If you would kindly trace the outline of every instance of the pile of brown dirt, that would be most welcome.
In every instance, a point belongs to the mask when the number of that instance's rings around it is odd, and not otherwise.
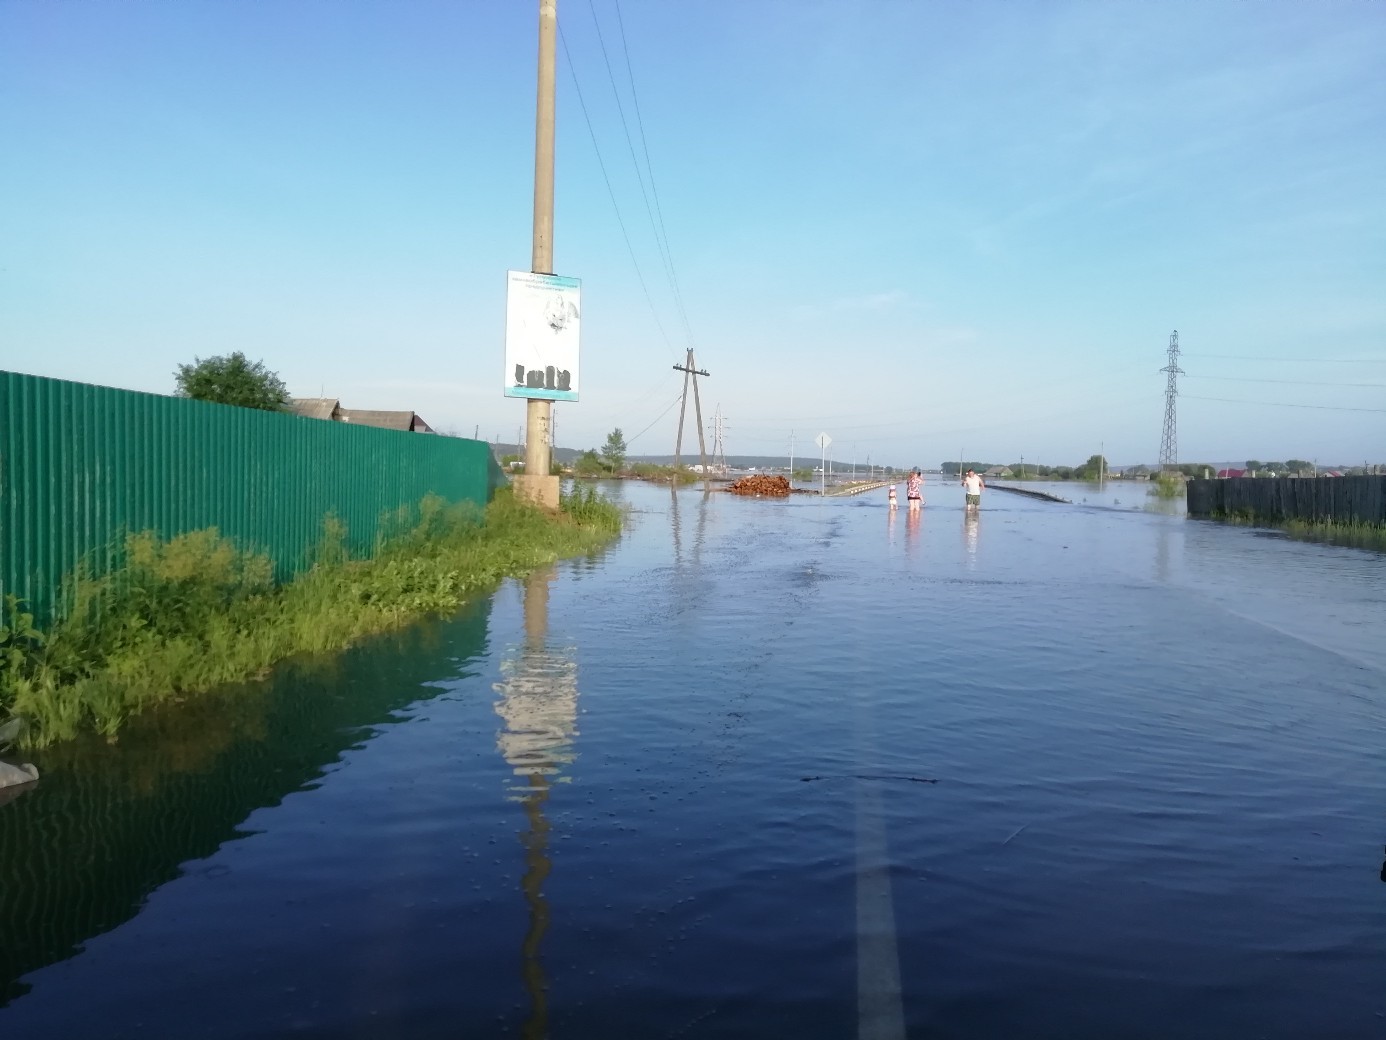
[[[727,486],[726,490],[734,494],[755,496],[786,497],[791,494],[790,480],[782,476],[755,475],[744,477]]]

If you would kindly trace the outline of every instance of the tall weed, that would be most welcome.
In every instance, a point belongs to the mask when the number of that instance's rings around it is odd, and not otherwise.
[[[24,718],[26,744],[49,745],[89,727],[113,737],[123,721],[153,702],[194,694],[221,684],[263,676],[273,663],[295,653],[332,651],[425,614],[450,612],[507,576],[594,549],[620,532],[621,511],[590,489],[573,488],[555,517],[517,500],[504,488],[485,509],[431,497],[394,518],[393,533],[380,541],[371,559],[351,559],[346,528],[337,517],[326,516],[311,567],[292,582],[275,587],[271,559],[239,548],[214,529],[191,532],[163,542],[146,532],[127,539],[124,567],[106,577],[74,576],[64,619],[47,634],[34,630],[31,618],[11,596],[0,619],[0,718]]]
[[[1185,494],[1185,482],[1181,475],[1166,472],[1162,472],[1150,481],[1147,494],[1162,499],[1176,499]]]

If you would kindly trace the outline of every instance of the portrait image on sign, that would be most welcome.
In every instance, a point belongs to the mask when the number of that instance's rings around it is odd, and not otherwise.
[[[504,396],[572,402],[578,400],[579,333],[581,318],[580,279],[511,270],[508,274]]]

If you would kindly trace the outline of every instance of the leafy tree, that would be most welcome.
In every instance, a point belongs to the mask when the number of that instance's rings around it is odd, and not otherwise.
[[[1096,481],[1109,470],[1108,464],[1103,456],[1094,454],[1084,464],[1076,469],[1074,473],[1075,478],[1086,481]]]
[[[281,410],[291,401],[287,389],[276,373],[269,371],[261,361],[251,362],[239,351],[229,355],[212,357],[207,359],[195,358],[192,364],[179,365],[175,375],[177,396],[256,409],[274,411]]]
[[[593,477],[600,476],[606,473],[606,466],[595,448],[586,451],[575,460],[574,469],[579,476]]]
[[[1245,464],[1248,472],[1255,471],[1263,469],[1263,463],[1256,460],[1247,460]]]
[[[613,472],[619,472],[624,465],[627,451],[627,446],[622,431],[618,426],[608,435],[606,441],[601,450],[601,454],[608,468]]]
[[[1285,463],[1286,468],[1293,473],[1300,474],[1308,472],[1312,473],[1314,468],[1313,463],[1305,460],[1295,459],[1288,459]]]

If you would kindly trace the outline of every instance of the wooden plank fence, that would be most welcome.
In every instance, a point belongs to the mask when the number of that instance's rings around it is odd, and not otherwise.
[[[1186,484],[1187,509],[1189,516],[1217,518],[1237,517],[1267,523],[1278,523],[1290,520],[1350,524],[1386,525],[1386,476],[1366,476],[1302,478],[1284,477],[1193,479]]]

